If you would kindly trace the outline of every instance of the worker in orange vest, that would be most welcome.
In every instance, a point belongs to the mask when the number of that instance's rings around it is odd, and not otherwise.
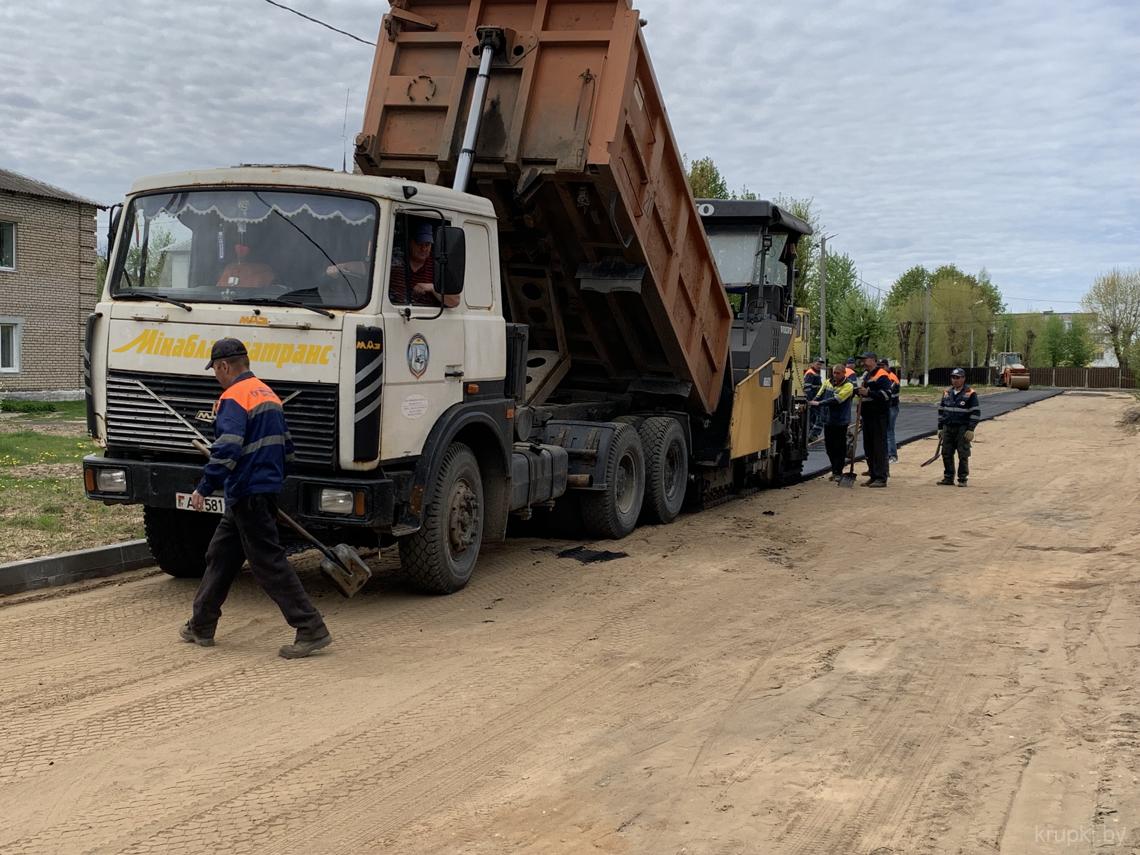
[[[886,371],[892,385],[892,394],[888,419],[887,444],[888,463],[898,463],[897,448],[895,436],[895,426],[898,416],[900,404],[900,383],[896,372],[891,369],[888,360],[884,358],[879,360],[878,367]]]
[[[891,395],[891,382],[886,371],[878,367],[878,357],[872,352],[867,352],[862,355],[865,372],[855,393],[863,400],[860,405],[864,447],[868,468],[869,480],[863,486],[876,487],[886,487],[889,476],[889,467],[887,449],[887,433]]]

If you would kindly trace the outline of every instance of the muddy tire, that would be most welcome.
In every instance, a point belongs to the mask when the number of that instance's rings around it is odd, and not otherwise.
[[[482,542],[485,507],[483,489],[478,461],[469,447],[462,443],[453,443],[446,451],[437,476],[426,497],[421,527],[417,532],[399,540],[401,572],[414,586],[425,593],[451,594],[466,586],[474,570]]]
[[[148,546],[160,569],[175,578],[199,578],[205,573],[207,548],[221,517],[215,514],[195,513],[175,509],[144,507],[144,528]]]
[[[637,430],[628,424],[618,424],[606,461],[605,474],[607,486],[603,491],[583,491],[580,498],[583,524],[589,536],[599,539],[619,539],[629,534],[636,526],[642,507],[645,490],[645,456]]]
[[[682,425],[675,419],[667,417],[650,417],[637,426],[644,453],[646,471],[645,492],[640,521],[653,524],[668,524],[678,516],[684,503],[688,480],[688,449]]]

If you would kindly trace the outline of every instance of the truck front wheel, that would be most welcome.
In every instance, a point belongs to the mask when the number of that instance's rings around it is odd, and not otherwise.
[[[484,496],[478,461],[469,447],[462,443],[453,443],[446,451],[435,480],[427,494],[421,526],[418,531],[399,540],[402,573],[419,589],[428,593],[449,594],[459,590],[467,584],[473,572],[482,542],[484,511]]]
[[[642,507],[645,490],[645,456],[637,430],[629,424],[616,423],[617,429],[611,442],[605,468],[606,489],[599,491],[584,491],[581,496],[582,516],[587,532],[594,538],[620,539],[631,533],[635,527]]]
[[[169,575],[179,578],[195,578],[204,575],[207,549],[221,517],[213,514],[198,513],[166,508],[144,507],[144,528],[148,546],[159,568]]]

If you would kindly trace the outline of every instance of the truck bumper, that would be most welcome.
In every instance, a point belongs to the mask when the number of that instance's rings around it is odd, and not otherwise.
[[[287,477],[279,498],[279,508],[300,521],[321,526],[347,526],[371,528],[381,532],[391,530],[399,486],[398,481],[388,477],[356,478],[292,475]],[[88,498],[110,504],[141,504],[145,506],[172,509],[176,507],[175,493],[191,493],[201,476],[201,465],[137,461],[90,455],[84,459],[84,486]],[[321,511],[319,507],[321,489],[349,490],[354,496],[354,512],[350,514],[334,514]],[[98,490],[98,470],[119,470],[125,474],[125,484],[119,493]]]

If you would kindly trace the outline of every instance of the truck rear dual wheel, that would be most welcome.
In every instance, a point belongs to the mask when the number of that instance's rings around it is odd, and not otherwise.
[[[160,569],[176,578],[200,578],[205,572],[207,547],[222,517],[212,514],[198,513],[166,508],[144,507],[144,526],[147,544]]]
[[[426,496],[421,526],[418,531],[399,540],[401,572],[414,586],[427,593],[451,594],[466,586],[474,570],[482,542],[484,511],[484,494],[478,462],[470,447],[462,443],[452,443],[445,453],[436,478]]]
[[[688,481],[688,468],[689,454],[684,431],[677,419],[668,417],[650,417],[639,423],[638,432],[643,448],[646,464],[645,491],[641,520],[646,523],[668,524],[678,516],[684,503]]]
[[[607,488],[600,491],[583,491],[580,498],[583,523],[588,534],[596,539],[620,539],[631,533],[636,526],[642,507],[645,491],[645,457],[638,431],[629,424],[618,423],[606,460],[605,473]]]

